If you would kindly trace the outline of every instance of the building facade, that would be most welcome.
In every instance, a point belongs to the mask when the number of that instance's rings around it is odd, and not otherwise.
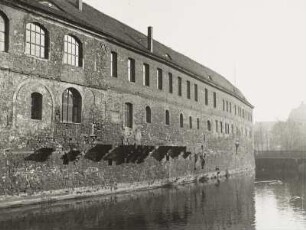
[[[1,83],[1,142],[9,148],[26,148],[37,141],[67,143],[82,143],[92,136],[101,143],[116,145],[122,144],[155,145],[173,145],[197,148],[218,140],[248,140],[252,142],[252,107],[239,91],[221,76],[205,67],[153,40],[151,27],[149,35],[145,36],[97,11],[81,1],[1,1],[0,9],[1,47],[0,65]],[[115,37],[124,32],[141,42],[135,45],[124,37]],[[93,14],[98,17],[96,24],[87,18]],[[99,20],[104,20],[104,25],[100,24]]]

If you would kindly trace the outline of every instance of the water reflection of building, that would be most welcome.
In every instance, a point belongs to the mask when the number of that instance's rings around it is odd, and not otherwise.
[[[202,184],[196,185],[188,185],[172,188],[167,188],[132,194],[122,195],[105,198],[98,198],[80,202],[71,202],[64,205],[51,205],[44,208],[39,208],[17,213],[7,212],[6,213],[0,212],[0,226],[4,229],[20,229],[24,230],[31,229],[82,229],[86,228],[113,229],[183,229],[187,230],[198,229],[216,229],[239,230],[246,229],[250,230],[255,229],[254,180],[253,176],[244,176],[246,177],[233,178],[224,182],[207,185]]]

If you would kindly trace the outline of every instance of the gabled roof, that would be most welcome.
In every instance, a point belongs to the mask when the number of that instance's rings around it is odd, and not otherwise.
[[[115,40],[147,54],[155,57],[177,68],[193,75],[199,79],[220,88],[236,97],[248,105],[253,107],[246,99],[240,91],[240,90],[231,84],[227,79],[210,69],[160,43],[155,40],[153,45],[154,49],[153,54],[147,49],[147,36],[109,16],[99,11],[87,4],[83,2],[83,10],[80,12],[76,6],[76,0],[13,0],[15,1],[7,0],[1,0],[11,4],[16,4],[22,6],[27,6],[44,13],[51,14],[63,20],[65,20],[71,23],[82,26],[96,33],[99,33],[104,36],[114,38]],[[50,5],[46,4],[46,2],[52,3]]]

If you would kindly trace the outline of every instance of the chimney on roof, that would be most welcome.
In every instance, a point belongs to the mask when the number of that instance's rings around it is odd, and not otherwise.
[[[153,53],[153,27],[149,26],[148,29],[148,38],[147,36],[148,40],[148,50]]]
[[[81,0],[77,0],[77,6],[80,12],[81,10],[82,12],[83,6],[83,1]]]

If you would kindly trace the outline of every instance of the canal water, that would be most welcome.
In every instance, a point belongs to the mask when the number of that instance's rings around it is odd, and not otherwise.
[[[113,230],[144,230],[148,229],[203,230],[300,230],[306,230],[306,211],[305,202],[306,196],[305,176],[291,174],[286,176],[269,174],[260,176],[246,175],[237,176],[207,184],[200,183],[174,187],[170,187],[130,194],[125,194],[59,203],[53,203],[28,207],[20,209],[0,210],[0,230],[59,230],[63,229],[84,230],[94,229]]]

